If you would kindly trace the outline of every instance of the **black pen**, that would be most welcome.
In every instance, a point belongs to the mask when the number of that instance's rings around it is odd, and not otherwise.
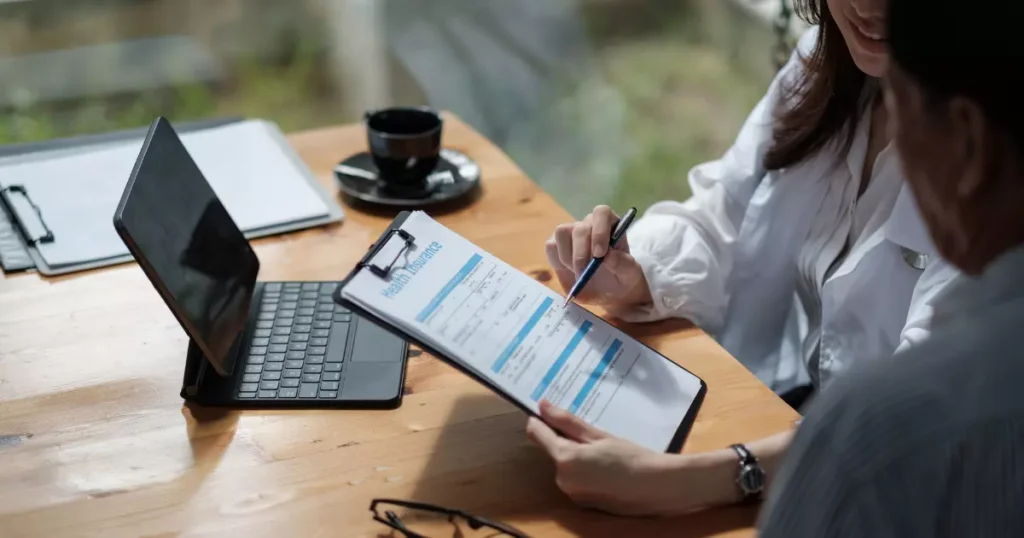
[[[569,291],[566,298],[563,308],[569,304],[579,293],[596,272],[597,272],[605,256],[593,258],[585,268]],[[609,252],[616,244],[620,238],[624,236],[627,230],[635,218],[637,211],[635,207],[631,207],[616,223],[610,235],[609,248]]]

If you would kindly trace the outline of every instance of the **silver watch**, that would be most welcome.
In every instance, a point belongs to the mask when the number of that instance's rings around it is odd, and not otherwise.
[[[765,480],[765,472],[755,456],[742,444],[736,444],[731,447],[739,457],[739,470],[736,482],[743,496],[745,501],[757,500],[761,498],[763,492]]]

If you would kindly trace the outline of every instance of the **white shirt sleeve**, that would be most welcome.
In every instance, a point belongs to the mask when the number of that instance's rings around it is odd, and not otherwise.
[[[686,317],[714,335],[721,329],[729,297],[726,283],[733,268],[733,249],[751,197],[766,173],[763,163],[764,155],[771,146],[773,118],[784,91],[803,70],[803,61],[814,47],[818,29],[812,28],[803,37],[787,64],[778,74],[767,92],[748,117],[732,147],[718,160],[704,163],[693,168],[688,177],[693,196],[684,202],[664,201],[653,204],[631,228],[627,235],[632,254],[642,267],[653,298],[652,304],[626,309],[610,308],[611,314],[627,321],[649,321],[674,317]]]
[[[957,269],[935,255],[934,258],[925,269],[915,286],[909,306],[907,320],[901,333],[900,342],[896,350],[899,353],[911,347],[918,345],[929,338],[931,334],[931,327],[934,320],[936,303],[941,301],[946,291],[954,285],[961,274]]]

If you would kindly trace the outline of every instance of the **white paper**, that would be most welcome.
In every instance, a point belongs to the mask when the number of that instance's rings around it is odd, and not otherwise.
[[[57,266],[124,255],[129,252],[113,228],[112,218],[143,143],[139,140],[51,158],[9,159],[0,162],[0,186],[23,185],[55,236],[55,242],[36,246],[48,265]],[[326,216],[329,209],[304,176],[305,172],[289,156],[273,134],[274,126],[258,119],[180,135],[183,143],[237,225],[243,232]],[[34,231],[38,220],[34,215],[18,209],[23,221]]]
[[[415,247],[401,256],[386,281],[364,269],[342,291],[346,298],[416,335],[500,387],[533,411],[544,398],[603,430],[656,451],[666,450],[701,387],[698,379],[579,306],[562,307],[564,299],[550,289],[480,249],[418,211],[401,226],[415,237]],[[384,265],[398,255],[402,240],[394,235],[373,260]]]

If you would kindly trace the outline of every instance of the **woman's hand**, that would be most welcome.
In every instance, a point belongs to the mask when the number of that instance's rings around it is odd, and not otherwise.
[[[618,218],[608,206],[598,206],[583,221],[559,225],[546,245],[546,254],[563,288],[568,291],[593,257],[605,257],[604,262],[576,299],[581,302],[608,305],[626,305],[645,304],[651,301],[649,288],[641,267],[629,253],[628,241],[623,236],[612,250],[608,248],[611,232]]]
[[[709,461],[696,457],[672,454],[657,453],[600,431],[547,402],[541,402],[540,413],[544,421],[531,417],[527,426],[528,436],[545,450],[555,462],[557,486],[579,505],[621,515],[644,516],[681,514],[717,502],[709,495],[725,495],[727,500],[732,488],[726,472],[710,473]],[[724,483],[707,483],[724,477]],[[734,461],[728,469],[735,469]]]

